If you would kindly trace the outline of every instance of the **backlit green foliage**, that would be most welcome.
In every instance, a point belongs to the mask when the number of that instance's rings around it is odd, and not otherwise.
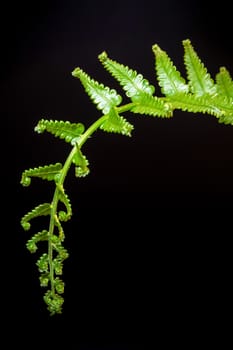
[[[42,133],[46,131],[70,144],[71,150],[64,164],[57,163],[26,170],[22,173],[21,182],[22,186],[29,186],[33,177],[54,182],[54,193],[50,201],[40,204],[23,216],[20,223],[25,231],[30,229],[32,219],[42,216],[48,216],[48,224],[46,228],[35,234],[27,241],[26,246],[31,253],[35,253],[38,249],[38,243],[45,240],[48,245],[47,251],[42,254],[36,263],[39,271],[40,286],[47,289],[44,295],[44,300],[51,315],[62,312],[64,287],[64,283],[61,278],[64,260],[68,258],[68,253],[63,244],[65,237],[62,224],[72,217],[72,208],[69,198],[64,189],[64,182],[70,168],[74,165],[74,173],[76,177],[83,177],[89,174],[89,163],[86,157],[82,152],[82,146],[97,129],[107,132],[131,136],[134,126],[121,115],[125,112],[129,112],[156,117],[171,118],[177,109],[188,112],[203,113],[215,116],[220,123],[233,124],[233,82],[229,72],[224,66],[220,68],[214,79],[198,56],[189,39],[182,41],[184,52],[184,64],[187,74],[186,78],[182,76],[167,53],[156,44],[152,46],[155,61],[155,74],[163,96],[161,97],[155,94],[155,87],[145,78],[135,70],[113,60],[104,52],[98,56],[100,62],[106,70],[117,81],[129,100],[128,104],[121,105],[122,97],[116,90],[99,83],[78,67],[73,70],[72,75],[79,79],[89,97],[102,114],[95,122],[86,129],[80,121],[73,123],[66,121],[49,120],[41,119],[35,128],[35,132]]]

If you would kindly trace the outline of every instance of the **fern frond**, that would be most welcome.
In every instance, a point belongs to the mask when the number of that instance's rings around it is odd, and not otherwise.
[[[218,119],[219,123],[229,125],[233,125],[233,115],[229,116],[231,115],[227,116],[223,116]]]
[[[59,236],[58,234],[59,239],[61,242],[64,241],[65,235],[64,236],[64,231],[60,221],[61,219],[61,222],[64,216],[64,220],[62,221],[66,221],[66,212],[64,211],[60,211],[57,216],[56,214],[54,217],[54,225],[57,227],[58,231]],[[55,237],[57,236],[52,236]]]
[[[37,261],[36,265],[38,266],[39,272],[44,273],[44,272],[46,273],[50,272],[48,271],[49,269],[49,257],[47,253],[43,253],[39,259]]]
[[[131,124],[124,118],[117,113],[116,109],[112,108],[108,114],[108,118],[101,124],[100,129],[107,132],[119,133],[123,135],[130,136],[133,129],[134,128],[132,124]]]
[[[61,295],[57,294],[50,290],[49,290],[45,293],[44,298],[44,300],[47,305],[51,315],[58,314],[60,314],[62,311],[62,306],[64,302],[64,298]]]
[[[165,95],[173,95],[179,93],[186,93],[190,90],[185,80],[181,75],[166,52],[161,49],[157,44],[156,44],[151,47],[155,55],[156,60],[155,61],[155,67],[157,75],[158,83],[161,88],[162,93]]]
[[[62,275],[63,271],[63,262],[57,257],[53,259],[53,267],[56,274],[57,275]]]
[[[58,163],[49,165],[43,166],[41,166],[36,168],[25,170],[22,174],[21,181],[20,183],[25,187],[30,185],[31,181],[31,177],[37,177],[50,181],[54,180],[59,173],[62,168],[62,164],[61,163]]]
[[[39,216],[43,216],[50,215],[51,210],[51,206],[50,203],[45,203],[37,206],[31,211],[24,215],[22,219],[21,220],[21,224],[25,231],[29,230],[31,225],[30,225],[29,221],[30,221],[34,218],[38,217]]]
[[[111,89],[98,82],[93,79],[86,73],[81,69],[80,68],[76,68],[72,73],[73,76],[79,78],[85,90],[91,99],[97,106],[98,110],[102,110],[103,114],[108,114],[110,110],[114,107],[118,106],[121,102],[122,101],[122,97],[118,94],[117,93],[115,89]]]
[[[196,96],[192,94],[176,94],[178,95],[173,95],[166,99],[169,103],[169,100],[174,109],[180,109],[184,111],[196,113],[207,113],[214,116],[218,118],[226,116],[229,116],[233,114],[233,105],[230,105],[228,101],[220,96],[212,96],[208,95],[200,96]]]
[[[54,248],[57,252],[58,253],[57,257],[60,261],[64,262],[63,261],[69,257],[69,254],[67,250],[63,247],[61,242],[59,238],[56,236],[54,236],[52,237],[57,239],[55,240],[54,238],[53,242],[53,246]]]
[[[40,286],[43,287],[48,287],[50,279],[49,273],[47,272],[43,273],[41,273],[40,277],[39,275]]]
[[[81,136],[85,129],[84,125],[81,123],[70,123],[69,121],[65,121],[49,120],[41,119],[38,123],[34,130],[39,133],[43,133],[45,131],[49,132],[54,135],[54,136],[64,140],[68,143],[72,143]]]
[[[57,238],[56,242],[54,239],[53,246],[53,247],[57,253],[57,255],[53,260],[53,267],[56,274],[57,275],[62,275],[63,268],[63,264],[64,260],[68,258],[69,255],[67,251],[62,245],[59,239],[55,236],[53,236]]]
[[[76,143],[76,150],[75,154],[73,158],[73,162],[75,165],[75,176],[78,177],[84,177],[88,175],[90,171],[89,166],[89,162],[85,155],[82,153],[78,145]]]
[[[63,281],[58,277],[56,277],[54,281],[54,285],[55,289],[58,294],[63,294],[64,292],[64,287],[65,285]]]
[[[64,221],[69,220],[73,214],[70,200],[63,187],[70,168],[74,165],[76,177],[86,176],[89,172],[89,161],[81,151],[83,146],[92,135],[99,129],[106,131],[130,136],[134,126],[121,116],[125,112],[168,118],[172,116],[175,109],[196,113],[205,113],[215,116],[219,122],[233,125],[233,81],[225,67],[221,67],[214,81],[196,53],[191,44],[190,40],[183,40],[184,52],[184,61],[187,74],[187,82],[181,75],[168,55],[157,44],[152,46],[155,57],[155,68],[158,82],[164,96],[160,97],[154,96],[155,87],[140,74],[130,68],[110,59],[105,52],[99,55],[99,60],[107,71],[119,82],[126,94],[132,101],[120,106],[122,99],[117,92],[95,81],[78,67],[71,74],[80,80],[90,98],[104,114],[85,130],[83,123],[71,123],[67,121],[40,120],[35,129],[39,134],[47,131],[71,144],[73,147],[63,165],[59,163],[48,165],[26,170],[22,173],[21,182],[22,186],[29,186],[32,177],[38,177],[49,181],[54,180],[54,192],[51,203],[44,203],[39,205],[22,217],[21,224],[24,230],[29,230],[31,225],[30,221],[39,216],[49,216],[48,230],[44,230],[35,234],[26,244],[28,250],[32,253],[37,252],[37,242],[46,240],[47,252],[42,254],[36,263],[40,273],[40,285],[48,289],[44,295],[44,300],[51,315],[62,312],[64,283],[60,277],[63,271],[63,261],[69,257],[68,251],[62,245],[65,237],[62,225]]]
[[[110,59],[105,51],[98,56],[100,61],[103,65],[106,70],[117,80],[126,92],[126,96],[130,98],[133,102],[135,97],[138,98],[142,93],[146,93],[152,96],[155,90],[155,87],[148,82],[142,75],[137,73],[136,70],[130,69],[129,67],[119,63]]]
[[[201,113],[206,113],[211,114],[215,116],[220,117],[222,114],[222,110],[213,105],[214,101],[213,101],[209,98],[205,96],[195,96],[191,94],[176,94],[178,95],[169,96],[168,100],[172,105],[174,109],[179,109],[186,112]]]
[[[223,111],[222,115],[218,118],[219,123],[228,124],[233,125],[233,98],[228,96],[220,95],[219,95],[214,99],[216,100],[215,103],[219,105],[223,110]]]
[[[28,250],[32,253],[36,252],[37,248],[37,244],[39,241],[43,241],[48,239],[48,232],[47,230],[43,230],[43,231],[36,233],[32,238],[27,241],[26,246]]]
[[[211,77],[203,63],[198,56],[193,47],[190,40],[186,39],[187,40],[183,40],[184,54],[184,61],[186,69],[189,82],[190,89],[193,94],[200,96],[205,94],[216,95],[216,87],[214,81]]]
[[[224,67],[220,67],[220,69],[219,71],[216,75],[217,91],[224,96],[225,96],[230,99],[231,97],[233,100],[233,81],[228,70]]]
[[[148,115],[160,117],[166,117],[168,118],[172,116],[172,110],[171,105],[167,102],[155,96],[152,96],[148,94],[144,93],[143,95],[141,94],[139,102],[134,104],[130,110],[131,112],[139,114],[143,114]]]
[[[58,258],[62,261],[63,261],[69,257],[69,254],[67,250],[62,246],[61,242],[58,241],[57,244],[54,244],[54,248],[57,252],[58,254]]]
[[[62,275],[63,269],[63,262],[68,256],[67,250],[63,247],[61,241],[59,237],[55,235],[49,235],[49,240],[52,245],[52,249],[57,252],[57,256],[51,260],[49,253],[43,253],[36,263],[38,267],[40,274],[40,285],[43,287],[50,287],[50,289],[46,292],[44,296],[44,300],[47,305],[48,310],[50,311],[51,315],[62,312],[62,307],[64,300],[59,294],[63,294],[65,285],[63,281],[58,277],[51,276],[51,270],[56,275]]]
[[[54,249],[57,253],[57,255],[55,259],[53,260],[54,263],[54,267],[57,263],[58,264],[57,267],[58,271],[61,268],[61,265],[65,259],[67,259],[69,255],[67,251],[63,246],[59,237],[55,235],[54,234],[51,238],[52,244]],[[56,274],[61,274],[59,273],[61,272],[57,273],[55,270]],[[55,260],[55,263],[54,261]],[[60,265],[60,268],[59,267]]]
[[[67,221],[71,218],[72,214],[72,209],[70,200],[68,196],[65,192],[63,188],[64,187],[60,188],[59,189],[59,197],[58,197],[61,202],[62,202],[66,209],[66,212],[62,210],[58,212],[59,220],[63,221]]]

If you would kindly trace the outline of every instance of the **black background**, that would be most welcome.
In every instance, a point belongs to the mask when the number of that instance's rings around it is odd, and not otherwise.
[[[65,301],[62,315],[50,317],[42,300],[42,293],[35,264],[37,258],[26,250],[25,242],[47,222],[37,219],[30,231],[25,233],[20,226],[21,217],[39,203],[50,200],[53,192],[52,184],[35,180],[29,188],[23,188],[20,184],[21,173],[26,169],[65,160],[69,152],[69,145],[49,134],[37,135],[33,129],[41,118],[83,122],[87,127],[100,116],[78,80],[70,74],[78,65],[95,79],[122,92],[120,88],[99,63],[97,57],[104,49],[114,59],[135,69],[156,86],[156,93],[160,94],[154,71],[154,59],[151,48],[157,42],[167,53],[184,76],[182,39],[189,38],[213,78],[221,66],[225,66],[233,74],[232,29],[230,18],[230,3],[223,1],[219,4],[196,1],[70,1],[10,2],[2,9],[2,41],[1,66],[2,118],[5,122],[2,133],[2,190],[7,196],[3,206],[7,210],[2,219],[4,243],[2,249],[4,278],[1,286],[6,295],[3,299],[5,334],[9,334],[7,339],[28,348],[38,345],[59,347],[65,341],[67,349],[164,349],[170,344],[186,348],[202,343],[208,345],[212,342],[222,348],[230,333],[228,321],[230,280],[232,207],[233,143],[231,126],[220,125],[215,117],[175,111],[173,119],[166,120],[147,116],[125,115],[135,128],[131,138],[97,131],[82,149],[90,163],[91,174],[83,179],[76,179],[70,172],[66,184],[66,190],[70,197],[74,213],[71,221],[65,224],[66,239],[65,244],[71,255],[64,265]]]

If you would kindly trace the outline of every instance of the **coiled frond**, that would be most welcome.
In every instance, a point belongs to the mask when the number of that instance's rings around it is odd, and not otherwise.
[[[64,302],[64,298],[60,295],[50,290],[49,290],[45,293],[44,298],[45,303],[48,305],[48,310],[50,311],[51,315],[58,314],[60,314],[62,311],[62,306]]]
[[[39,133],[43,133],[45,131],[49,132],[54,135],[54,136],[64,140],[68,143],[69,143],[73,144],[80,136],[84,131],[85,129],[83,124],[81,123],[70,123],[69,121],[65,121],[49,120],[41,119],[43,120],[40,120],[35,128],[35,131]]]
[[[43,231],[36,233],[32,238],[28,240],[26,245],[29,251],[32,253],[36,252],[37,248],[37,244],[39,241],[43,241],[48,240],[48,232],[47,230],[43,230]]]
[[[50,215],[51,209],[51,204],[49,203],[45,203],[37,206],[31,211],[24,215],[22,219],[21,220],[21,224],[24,229],[25,230],[29,230],[31,225],[30,226],[30,221],[34,218],[38,217],[39,216],[45,216]]]
[[[31,177],[38,177],[45,180],[51,181],[55,179],[60,172],[62,168],[62,164],[61,163],[57,163],[55,164],[48,165],[44,166],[41,166],[36,168],[25,170],[22,174],[21,180],[21,184],[24,186],[29,186],[31,182]]]
[[[58,216],[59,220],[62,221],[67,221],[71,218],[72,214],[72,209],[70,200],[68,196],[65,192],[63,188],[64,187],[60,187],[59,193],[58,197],[60,202],[65,206],[66,210],[66,212],[63,210],[59,211]]]
[[[89,162],[85,155],[81,152],[81,150],[77,144],[76,145],[76,150],[75,154],[73,158],[73,162],[75,165],[75,176],[78,177],[84,177],[88,175],[90,171],[89,166]]]

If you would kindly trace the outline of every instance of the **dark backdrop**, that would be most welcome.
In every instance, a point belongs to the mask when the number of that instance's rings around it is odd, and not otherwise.
[[[173,119],[164,120],[147,116],[126,115],[135,127],[131,138],[99,131],[88,141],[83,150],[90,162],[91,175],[83,179],[75,179],[71,173],[66,182],[66,190],[71,199],[74,214],[72,220],[64,225],[66,236],[65,244],[70,253],[69,259],[64,263],[65,301],[63,315],[50,317],[42,300],[42,290],[39,284],[35,257],[26,250],[25,243],[42,225],[36,220],[30,231],[25,233],[20,226],[20,218],[36,205],[51,198],[53,189],[52,184],[34,180],[29,188],[22,188],[20,181],[22,171],[29,168],[65,160],[69,150],[68,145],[48,134],[38,135],[33,130],[39,119],[43,118],[83,122],[87,127],[100,116],[78,80],[72,77],[71,72],[78,65],[95,79],[122,92],[120,88],[99,63],[97,57],[104,49],[114,59],[139,71],[158,88],[154,72],[154,59],[151,48],[156,43],[167,52],[180,71],[184,74],[182,40],[188,38],[214,78],[220,66],[226,66],[233,74],[230,11],[230,3],[225,0],[218,4],[201,1],[82,1],[50,1],[9,3],[2,12],[2,63],[1,67],[2,119],[6,121],[2,133],[2,181],[4,193],[10,193],[3,205],[6,211],[2,219],[4,243],[2,249],[4,277],[2,287],[6,294],[3,302],[6,312],[4,323],[8,339],[30,349],[39,344],[57,347],[65,340],[67,349],[132,349],[167,348],[168,344],[189,348],[203,337],[202,344],[218,343],[221,349],[229,334],[228,315],[231,246],[230,241],[232,220],[233,130],[231,126],[219,125],[215,117],[175,111]]]

